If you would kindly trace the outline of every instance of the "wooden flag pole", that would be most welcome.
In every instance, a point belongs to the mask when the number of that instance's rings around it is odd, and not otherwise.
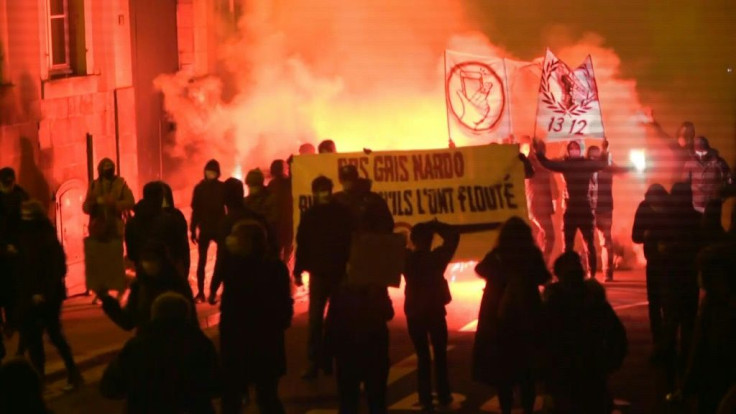
[[[444,75],[443,79],[444,85],[445,94],[446,114],[447,127],[448,137],[448,147],[452,149],[456,147],[456,146],[452,138],[450,122],[450,115],[449,111],[450,111],[447,93],[447,81],[448,83],[447,75],[448,77],[447,70],[447,50],[445,50],[443,57],[444,69],[443,67]]]

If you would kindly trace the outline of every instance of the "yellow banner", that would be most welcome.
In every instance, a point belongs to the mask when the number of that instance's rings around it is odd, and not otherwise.
[[[480,230],[496,227],[512,216],[518,216],[527,220],[523,164],[519,159],[519,145],[493,145],[436,150],[397,151],[375,152],[370,154],[356,153],[320,154],[295,156],[292,166],[292,188],[294,203],[294,224],[296,230],[301,215],[312,203],[311,182],[322,174],[334,182],[334,193],[341,190],[338,178],[338,168],[347,164],[356,164],[360,176],[372,180],[372,190],[384,197],[394,217],[397,231],[409,231],[414,224],[435,219],[458,226],[463,232],[455,261],[480,260],[495,244],[498,230]]]

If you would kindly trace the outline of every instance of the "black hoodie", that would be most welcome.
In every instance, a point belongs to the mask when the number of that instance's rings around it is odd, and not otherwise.
[[[215,160],[211,160],[205,165],[205,170],[215,171],[217,175],[216,179],[211,179],[204,178],[194,187],[191,205],[192,211],[190,226],[192,232],[199,228],[200,234],[204,234],[210,237],[215,237],[225,215],[224,191],[223,182],[219,180],[220,174],[220,168],[219,163]]]

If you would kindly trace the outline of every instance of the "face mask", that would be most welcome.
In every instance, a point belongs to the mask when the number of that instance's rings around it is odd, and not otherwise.
[[[319,204],[324,204],[328,202],[331,195],[331,191],[319,191],[314,194],[315,197],[315,201]]]
[[[570,158],[579,158],[580,156],[580,151],[578,150],[570,150],[568,153]]]
[[[101,176],[106,179],[110,179],[114,178],[115,174],[115,173],[114,169],[106,169],[102,171]]]
[[[34,217],[32,212],[28,212],[24,211],[21,214],[21,219],[24,221],[32,221]]]
[[[217,178],[217,173],[214,171],[210,170],[206,170],[205,173],[205,178],[209,180],[213,180]]]
[[[141,266],[143,270],[147,275],[152,276],[157,276],[160,272],[161,267],[159,262],[155,261],[151,261],[145,260],[141,262]]]

